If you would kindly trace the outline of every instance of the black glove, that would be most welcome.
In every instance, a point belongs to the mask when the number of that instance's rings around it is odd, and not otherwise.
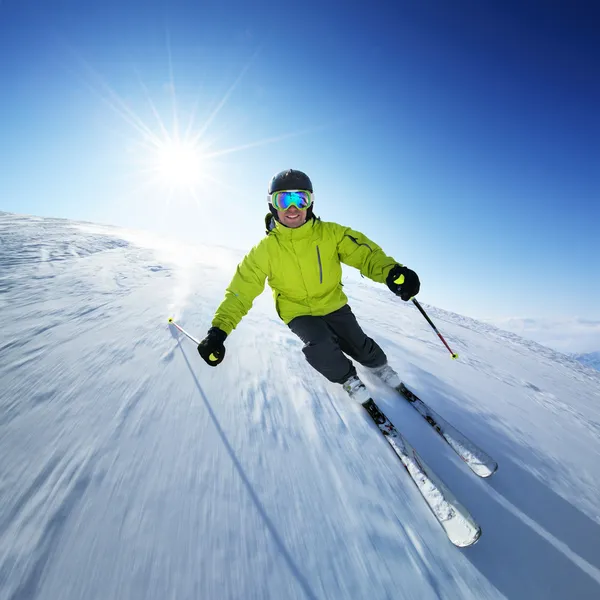
[[[404,301],[408,301],[420,291],[420,283],[418,275],[412,270],[400,265],[396,265],[390,270],[386,279],[386,283],[390,290]]]
[[[200,343],[197,348],[200,355],[207,364],[215,367],[221,363],[224,359],[226,350],[224,344],[227,334],[217,327],[211,327],[206,336]]]

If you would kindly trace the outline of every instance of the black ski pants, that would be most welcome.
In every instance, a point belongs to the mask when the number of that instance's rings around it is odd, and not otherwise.
[[[371,367],[381,366],[387,362],[386,355],[377,343],[363,332],[349,306],[349,304],[325,316],[300,316],[293,319],[288,325],[293,332],[304,342],[303,352],[310,365],[331,381],[335,383],[343,383],[349,378],[357,374],[353,364],[346,355],[351,357],[364,366]]]

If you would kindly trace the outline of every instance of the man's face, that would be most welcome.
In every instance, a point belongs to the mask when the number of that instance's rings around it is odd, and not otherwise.
[[[286,211],[277,210],[278,217],[281,223],[286,226],[290,228],[296,228],[301,226],[306,222],[307,212],[306,210],[300,210],[292,205]]]

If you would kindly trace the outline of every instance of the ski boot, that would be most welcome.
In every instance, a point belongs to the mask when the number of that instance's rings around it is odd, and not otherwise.
[[[343,388],[353,400],[363,405],[371,399],[368,391],[362,381],[356,376],[352,376],[342,384]]]
[[[370,372],[388,386],[393,388],[397,388],[401,385],[401,381],[397,373],[391,368],[387,362],[379,367],[366,367]]]

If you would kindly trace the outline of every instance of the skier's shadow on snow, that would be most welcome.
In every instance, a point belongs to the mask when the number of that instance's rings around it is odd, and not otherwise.
[[[477,506],[477,514],[483,525],[484,534],[476,547],[464,555],[509,599],[554,598],[600,599],[600,526],[532,475],[504,455],[501,459],[502,467],[491,481],[483,483],[492,487],[486,503]]]
[[[197,378],[193,368],[180,341],[180,338],[175,328],[171,327],[171,335],[175,338],[191,374],[205,406],[217,432],[223,443],[231,459],[259,514],[263,520],[273,539],[281,555],[284,559],[293,575],[303,590],[307,597],[312,600],[317,600],[317,596],[312,590],[308,582],[294,561],[293,557],[289,553],[274,524],[269,517],[264,507],[254,489],[225,434],[213,409]]]
[[[499,465],[499,471],[488,480],[479,480],[472,477],[462,467],[463,475],[458,476],[464,502],[482,526],[483,536],[474,547],[464,551],[465,556],[507,599],[529,600],[533,598],[556,599],[600,599],[600,525],[556,493],[541,480],[515,462],[511,457],[529,455],[532,461],[531,468],[536,469],[535,458],[531,451],[516,447],[514,439],[507,439],[504,433],[482,415],[469,414],[469,430],[485,429],[486,443],[481,446],[492,448]],[[461,392],[450,388],[429,373],[413,366],[429,395],[460,398]],[[459,422],[455,407],[449,404],[446,409],[440,408],[440,413],[453,423]],[[459,468],[454,460],[454,467],[449,468]]]

